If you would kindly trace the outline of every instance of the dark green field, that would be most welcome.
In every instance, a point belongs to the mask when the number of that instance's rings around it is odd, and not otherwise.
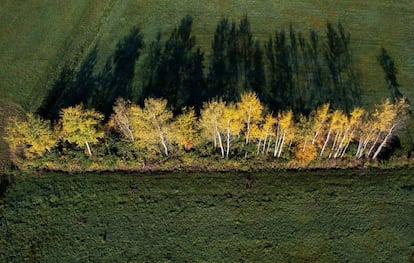
[[[86,174],[82,175],[52,174],[21,178],[9,190],[2,202],[0,228],[0,262],[38,261],[43,262],[238,262],[409,262],[414,260],[414,185],[413,170],[392,171],[356,171],[280,172],[251,175],[253,183],[252,189],[246,189],[244,174],[170,174],[144,175]]]

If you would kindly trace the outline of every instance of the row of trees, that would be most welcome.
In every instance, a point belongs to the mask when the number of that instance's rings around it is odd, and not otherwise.
[[[203,103],[211,98],[220,97],[229,102],[238,100],[243,92],[255,92],[266,106],[273,111],[292,109],[296,113],[308,114],[316,107],[329,102],[335,108],[341,109],[347,113],[360,104],[360,89],[357,71],[354,66],[350,46],[350,33],[346,31],[340,22],[335,26],[328,21],[326,36],[321,36],[314,30],[305,35],[295,30],[293,26],[286,30],[276,30],[268,40],[262,43],[254,38],[248,18],[244,17],[237,23],[223,17],[218,23],[213,37],[209,58],[196,44],[196,39],[192,31],[193,20],[192,16],[186,16],[164,41],[160,34],[146,46],[143,36],[138,28],[133,28],[127,36],[119,42],[114,54],[108,59],[102,72],[96,73],[97,56],[98,52],[97,47],[92,50],[77,70],[70,66],[65,68],[38,112],[44,118],[59,119],[59,109],[82,104],[87,108],[94,108],[109,117],[116,98],[122,97],[144,107],[144,100],[150,97],[167,99],[169,108],[176,114],[185,106],[193,106],[198,114]],[[144,52],[142,67],[136,69],[137,62],[141,57]]]
[[[143,107],[123,99],[118,99],[113,107],[113,112],[107,122],[103,123],[104,115],[92,109],[86,109],[80,105],[66,108],[61,110],[59,122],[51,130],[50,122],[28,113],[25,120],[11,118],[6,128],[6,139],[15,157],[28,160],[41,157],[51,153],[65,154],[62,145],[71,150],[83,148],[89,157],[93,155],[93,145],[107,145],[112,140],[124,142],[128,147],[123,151],[142,152],[149,155],[168,156],[173,152],[183,154],[205,147],[212,147],[211,155],[217,154],[223,158],[262,156],[287,159],[296,158],[299,162],[307,163],[318,157],[323,159],[348,157],[376,159],[391,140],[397,130],[404,125],[404,120],[409,106],[404,98],[392,104],[388,99],[377,105],[371,113],[358,107],[351,110],[350,115],[339,109],[333,110],[328,103],[316,109],[308,116],[296,115],[290,110],[273,114],[266,109],[255,93],[242,93],[240,101],[234,102],[214,99],[204,103],[198,118],[193,108],[184,108],[180,114],[173,118],[173,112],[167,108],[168,103],[166,99],[147,98]]]

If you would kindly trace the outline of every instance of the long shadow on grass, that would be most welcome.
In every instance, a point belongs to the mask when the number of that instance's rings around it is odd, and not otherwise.
[[[135,65],[140,56],[140,51],[144,44],[143,37],[138,28],[133,28],[123,39],[118,42],[117,47],[113,55],[109,57],[102,72],[95,74],[98,54],[98,48],[96,45],[88,54],[77,69],[68,65],[63,67],[59,75],[48,94],[36,112],[43,117],[55,121],[58,119],[60,110],[67,107],[82,104],[88,108],[93,108],[103,113],[107,116],[110,114],[112,106],[117,98],[121,97],[129,99],[133,97],[132,82],[134,75]]]

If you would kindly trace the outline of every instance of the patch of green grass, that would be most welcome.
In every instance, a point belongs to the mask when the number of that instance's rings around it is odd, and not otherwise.
[[[51,263],[60,260],[75,262],[95,261],[106,262],[233,262],[237,261],[260,262],[335,262],[407,262],[414,256],[414,180],[411,169],[394,171],[340,171],[286,172],[251,174],[254,182],[252,189],[246,189],[244,180],[245,174],[149,174],[145,175],[129,174],[84,174],[80,175],[56,174],[22,177],[10,188],[2,201],[0,227],[0,262],[31,260]]]

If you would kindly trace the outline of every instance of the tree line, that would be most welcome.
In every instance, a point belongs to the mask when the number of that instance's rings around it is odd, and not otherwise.
[[[144,166],[149,158],[158,159],[167,158],[171,155],[180,156],[192,156],[196,158],[248,159],[255,158],[266,158],[270,161],[275,160],[294,161],[303,166],[314,160],[349,158],[356,159],[377,159],[383,151],[392,142],[395,132],[403,126],[410,106],[404,98],[392,103],[390,99],[386,99],[369,112],[359,107],[352,108],[349,114],[342,110],[332,108],[331,104],[325,104],[315,109],[308,115],[296,114],[291,110],[280,111],[274,114],[263,104],[254,92],[242,93],[239,100],[235,102],[215,98],[203,103],[198,117],[193,107],[184,107],[180,113],[174,116],[172,110],[168,108],[168,100],[160,98],[146,98],[143,106],[121,98],[117,99],[109,119],[104,122],[104,115],[93,109],[87,109],[81,105],[65,108],[60,111],[59,121],[51,128],[50,122],[34,114],[27,114],[26,119],[11,118],[6,128],[6,140],[9,144],[15,163],[22,166],[41,161],[41,168],[56,167],[57,163],[83,151],[90,159],[99,156],[95,161],[102,167],[102,163],[106,163],[107,168],[120,168],[128,163],[133,167],[139,164]]]
[[[165,98],[168,102],[167,106],[174,114],[178,114],[184,106],[194,107],[198,114],[204,101],[217,97],[227,101],[237,101],[243,92],[255,92],[263,103],[273,111],[292,109],[294,113],[308,114],[315,108],[325,103],[330,103],[332,107],[348,113],[362,102],[357,69],[354,64],[350,47],[351,37],[340,22],[335,25],[327,21],[325,37],[313,30],[306,34],[296,31],[292,25],[287,29],[276,30],[263,44],[254,38],[248,17],[245,16],[237,23],[226,18],[221,19],[217,24],[211,45],[211,51],[208,57],[196,44],[196,39],[192,31],[193,21],[192,16],[185,16],[164,41],[160,33],[147,46],[139,28],[134,28],[119,42],[113,55],[110,56],[101,72],[96,73],[98,48],[94,47],[78,68],[71,64],[66,65],[37,112],[44,118],[58,120],[60,108],[83,104],[86,108],[95,109],[101,112],[108,118],[111,113],[111,108],[117,98],[121,97],[143,106],[146,98]],[[142,67],[136,69],[137,61],[142,59]],[[140,58],[145,48],[147,55]]]

